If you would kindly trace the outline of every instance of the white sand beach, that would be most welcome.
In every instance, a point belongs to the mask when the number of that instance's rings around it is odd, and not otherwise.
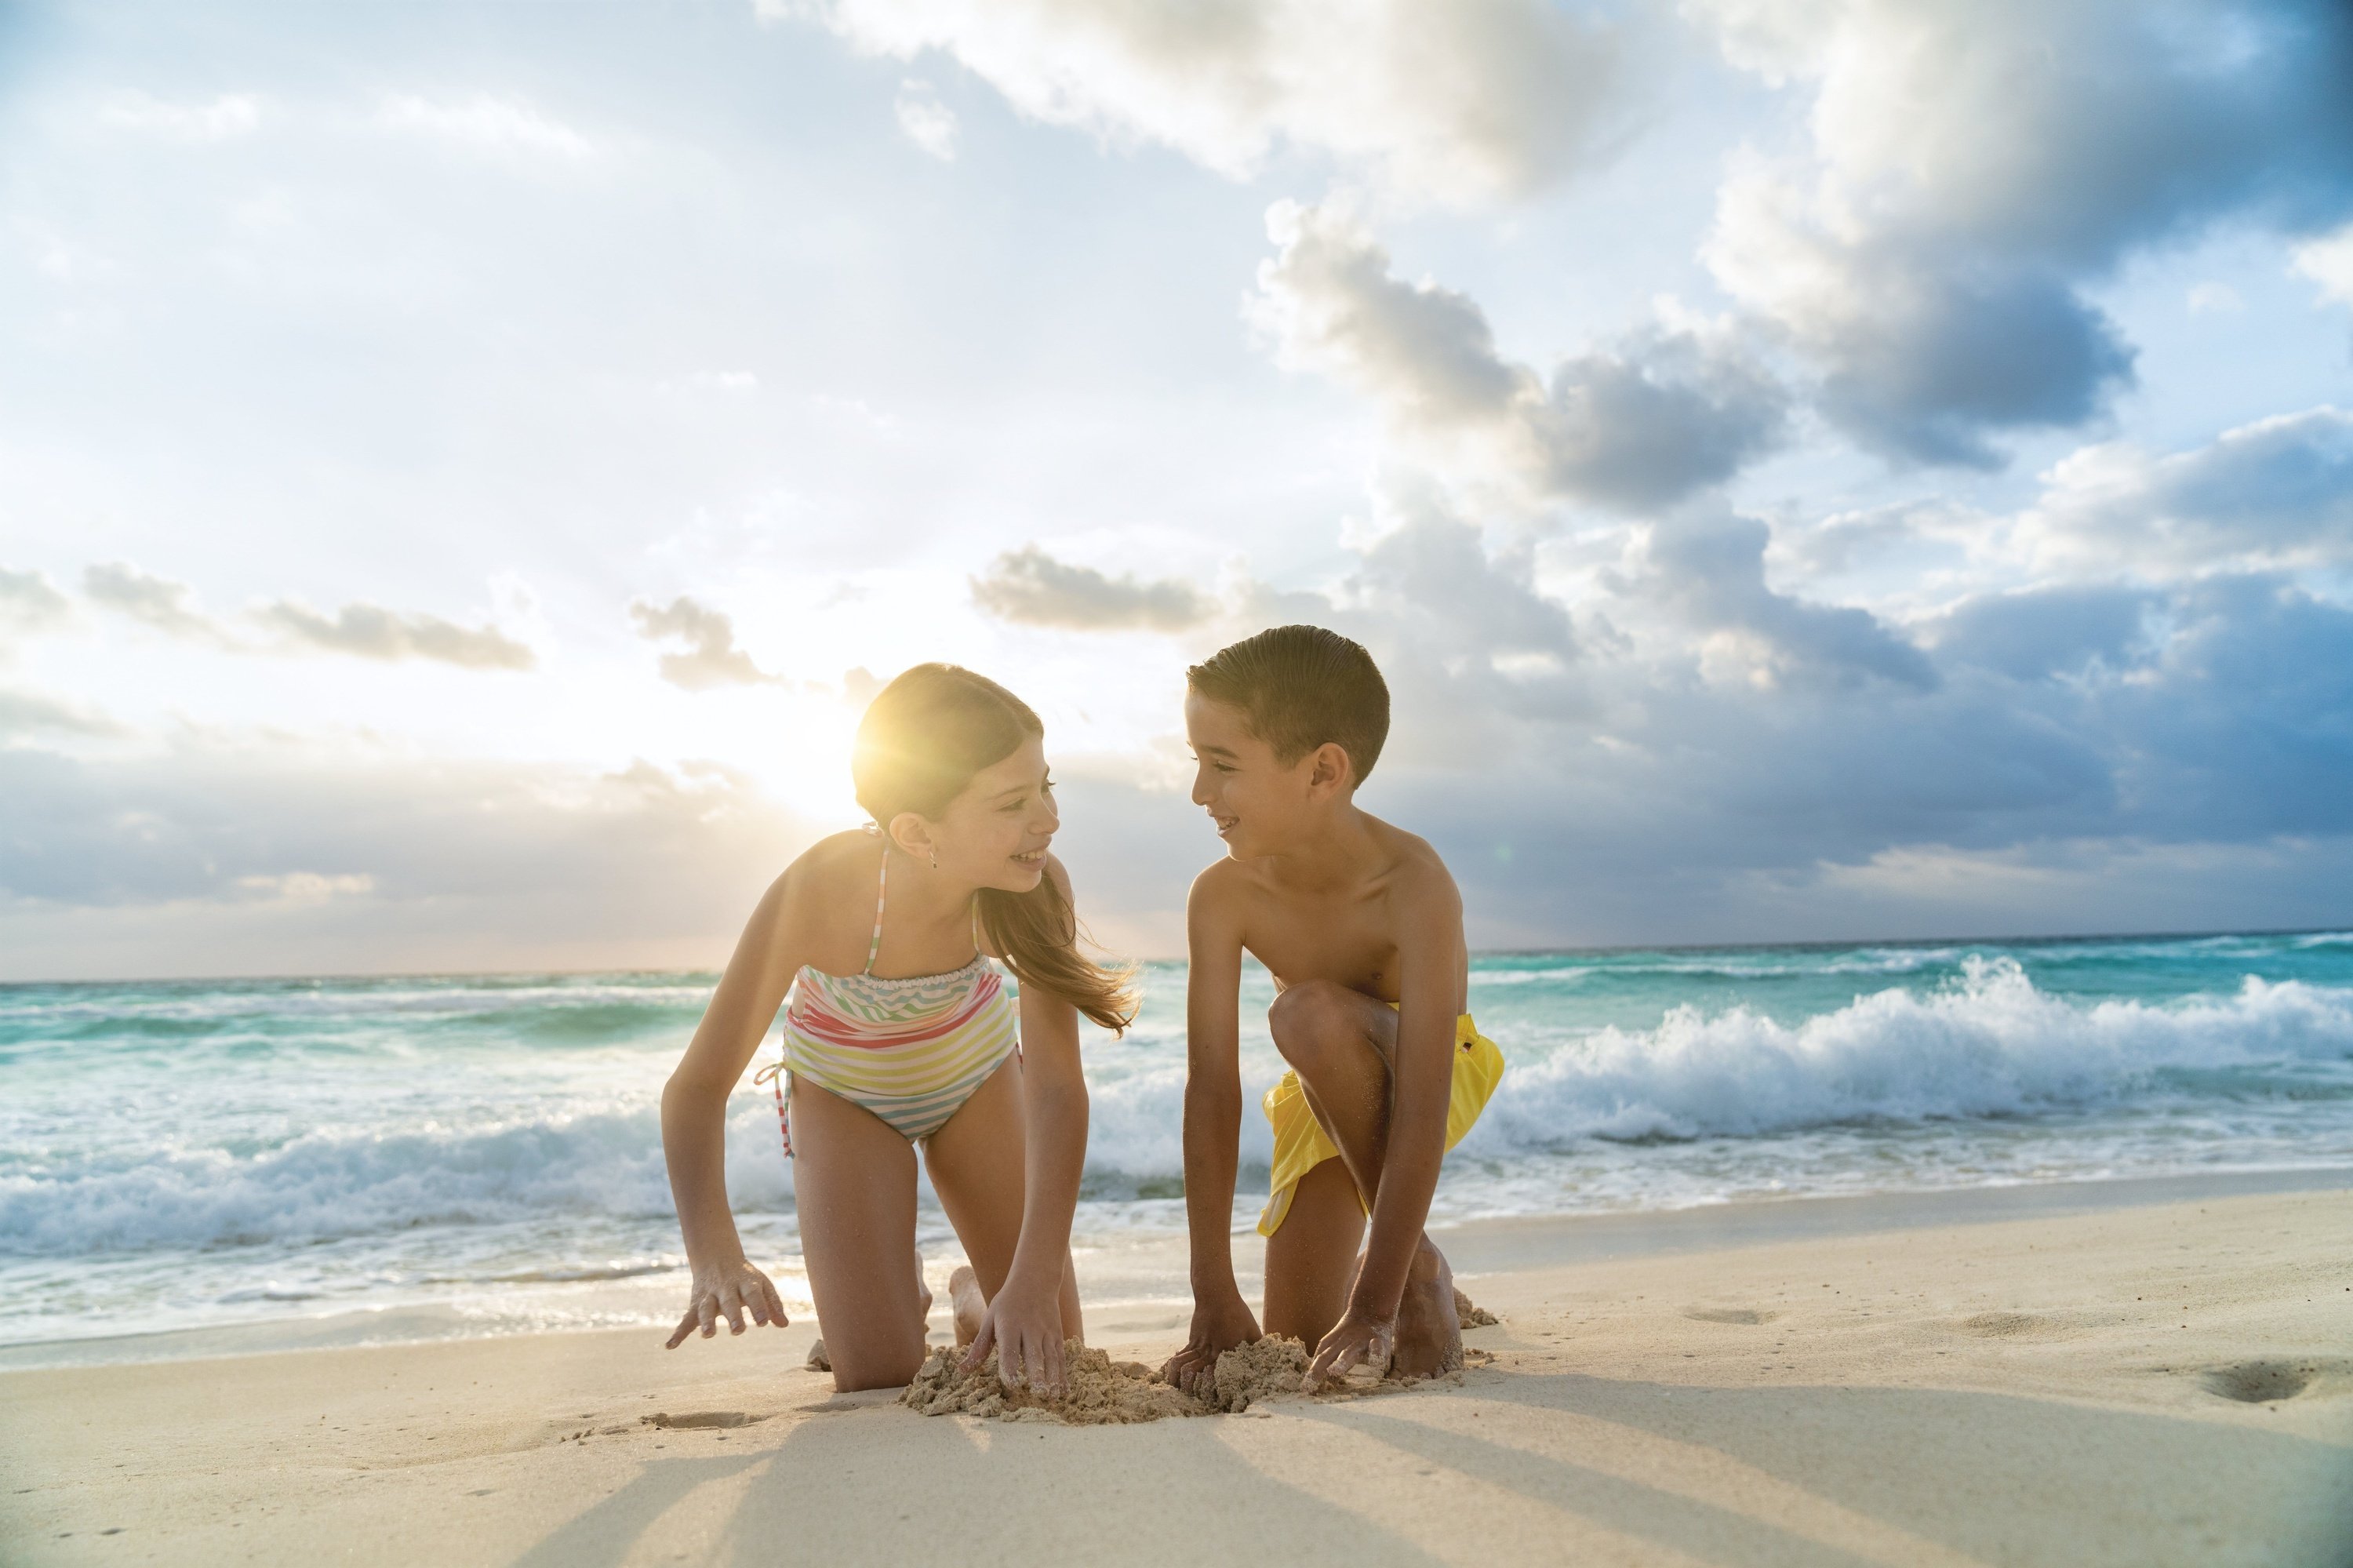
[[[1348,1401],[1279,1400],[1242,1414],[1087,1429],[918,1415],[882,1393],[835,1398],[825,1376],[800,1369],[813,1324],[663,1352],[656,1331],[602,1331],[0,1373],[0,1446],[7,1479],[0,1555],[15,1564],[349,1562],[511,1564],[1301,1562],[1427,1563],[2224,1565],[2353,1563],[2353,1189],[2178,1195],[2162,1182],[2126,1193],[1965,1194],[1879,1204],[1791,1203],[1642,1220],[1519,1222],[1453,1233],[1470,1292],[1504,1319],[1466,1338],[1489,1355],[1454,1380]],[[1178,1319],[1166,1311],[1100,1320],[1091,1337],[1116,1354],[1156,1361],[1176,1342]]]

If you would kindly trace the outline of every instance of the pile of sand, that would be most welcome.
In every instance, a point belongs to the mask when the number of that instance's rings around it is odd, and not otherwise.
[[[1497,1325],[1501,1320],[1494,1313],[1473,1303],[1462,1290],[1458,1287],[1454,1291],[1454,1303],[1461,1327],[1464,1329]]]
[[[1254,1402],[1278,1393],[1298,1393],[1308,1361],[1307,1350],[1295,1340],[1268,1338],[1226,1351],[1216,1363],[1214,1395],[1201,1399],[1162,1381],[1157,1372],[1137,1361],[1113,1362],[1105,1352],[1071,1340],[1065,1344],[1066,1393],[1050,1399],[1025,1387],[1007,1387],[999,1382],[997,1352],[970,1372],[960,1370],[961,1352],[945,1347],[934,1348],[900,1401],[929,1416],[960,1413],[997,1419],[1081,1425],[1127,1424],[1245,1410]]]

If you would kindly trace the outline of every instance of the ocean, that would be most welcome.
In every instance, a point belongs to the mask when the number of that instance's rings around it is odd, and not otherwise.
[[[644,972],[0,986],[0,1350],[8,1364],[675,1321],[686,1278],[659,1148],[657,1099],[716,977]],[[2188,938],[1483,954],[1473,962],[1470,1005],[1510,1065],[1483,1120],[1448,1160],[1432,1221],[1636,1212],[1822,1196],[2353,1165],[2353,932]],[[1145,1012],[1126,1040],[1089,1033],[1092,1132],[1074,1241],[1091,1301],[1181,1300],[1183,965],[1155,962],[1144,970]],[[808,1300],[772,1100],[745,1079],[729,1115],[728,1181],[747,1248],[795,1306]],[[1243,996],[1245,1089],[1255,1097],[1282,1070],[1261,1022],[1272,985],[1253,969]],[[1270,1138],[1255,1108],[1245,1117],[1238,1234],[1263,1199]],[[936,1279],[955,1257],[954,1236],[926,1193],[918,1242]]]

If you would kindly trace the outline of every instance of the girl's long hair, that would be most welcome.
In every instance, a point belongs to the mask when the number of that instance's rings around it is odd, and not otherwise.
[[[1033,710],[1002,685],[952,663],[925,663],[902,672],[874,697],[859,725],[851,764],[857,800],[883,829],[902,811],[936,820],[981,770],[1007,758],[1029,737],[1043,736],[1043,725]],[[1052,875],[1025,894],[985,887],[977,894],[978,918],[1017,980],[1061,997],[1102,1027],[1123,1033],[1136,1012],[1132,967],[1101,965],[1078,951],[1080,930],[1073,908]]]

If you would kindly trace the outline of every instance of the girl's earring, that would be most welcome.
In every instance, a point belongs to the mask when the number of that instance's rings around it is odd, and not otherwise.
[[[931,853],[931,868],[935,871],[939,869],[939,864],[935,846]]]

